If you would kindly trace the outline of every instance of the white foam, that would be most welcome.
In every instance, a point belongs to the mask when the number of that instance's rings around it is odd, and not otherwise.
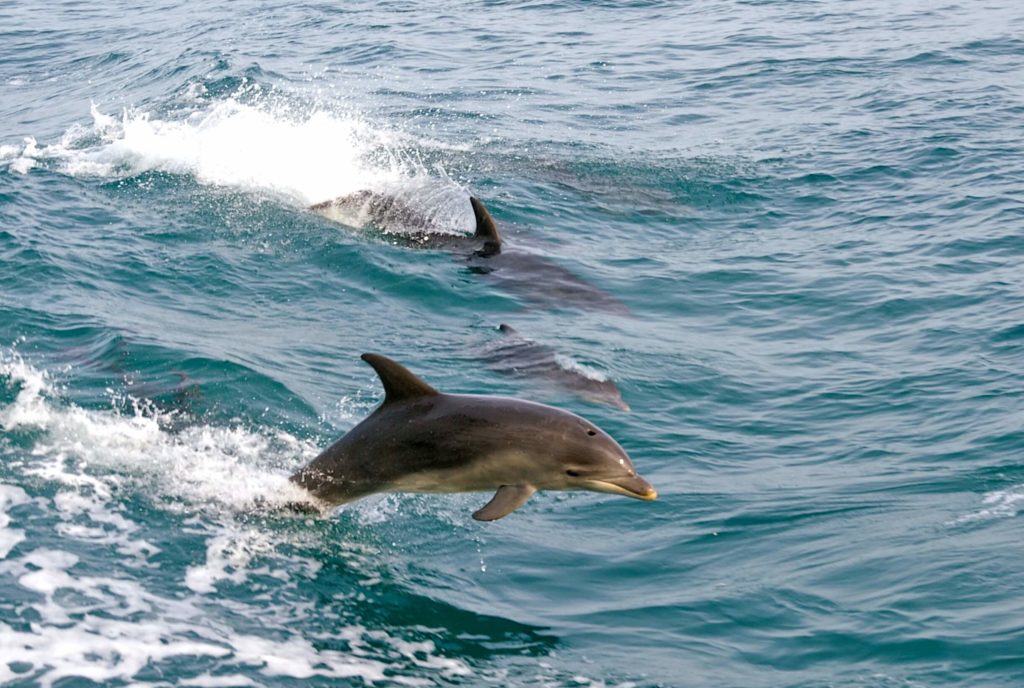
[[[49,383],[46,374],[27,365],[16,352],[0,353],[0,376],[9,387],[18,386],[19,390],[15,401],[0,411],[0,428],[9,431],[19,426],[44,424],[49,417],[49,411],[43,399],[43,393],[49,390]]]
[[[125,113],[119,135],[106,146],[86,157],[86,162],[108,163],[112,170],[127,168],[132,174],[152,170],[192,175],[201,182],[255,191],[272,191],[307,204],[364,188],[378,186],[388,178],[389,169],[369,166],[363,157],[371,151],[375,132],[356,119],[341,119],[325,113],[314,113],[303,120],[294,120],[229,100],[214,107],[211,111],[184,121],[167,121],[151,118],[145,113]]]
[[[242,676],[212,676],[208,674],[189,679],[185,679],[178,682],[178,685],[200,688],[244,688],[250,686],[258,686],[262,685],[249,678]]]
[[[315,456],[318,447],[282,431],[260,431],[239,426],[229,427],[198,425],[174,433],[167,429],[174,415],[154,411],[145,404],[136,404],[130,416],[115,410],[94,410],[51,403],[47,398],[51,391],[47,376],[25,363],[17,354],[0,357],[0,378],[20,388],[13,403],[0,410],[0,424],[5,430],[26,429],[42,431],[32,452],[44,457],[27,472],[79,489],[87,487],[103,502],[108,501],[110,485],[129,481],[159,497],[174,497],[165,503],[172,509],[200,505],[247,512],[258,502],[273,504],[307,500],[307,494],[287,480],[288,470]],[[72,517],[79,512],[96,513],[87,493],[61,494],[57,506]],[[106,525],[123,530],[131,526],[108,514]]]
[[[9,528],[11,520],[6,512],[9,508],[30,502],[28,496],[20,487],[0,483],[0,559],[4,559],[18,543],[24,540],[24,530]]]
[[[270,637],[238,632],[210,617],[210,608],[197,599],[168,597],[150,592],[140,582],[111,576],[98,577],[74,573],[80,558],[62,550],[39,549],[16,561],[0,563],[0,573],[14,576],[21,588],[43,598],[32,606],[43,620],[21,631],[0,622],[0,659],[11,659],[28,666],[42,686],[49,686],[66,677],[84,677],[96,682],[131,681],[140,671],[174,656],[189,656],[192,664],[201,664],[202,658],[217,658],[219,671],[257,671],[264,676],[306,679],[338,679],[359,678],[367,682],[387,680],[410,685],[422,685],[424,680],[400,675],[416,667],[430,669],[445,675],[466,675],[472,673],[464,663],[438,656],[431,641],[409,643],[382,631],[370,631],[360,625],[340,624],[328,634],[333,646],[340,640],[348,645],[347,651],[318,648],[315,641],[325,639],[280,626]],[[224,673],[215,677],[206,674],[181,680],[184,686],[238,686],[259,685],[243,673]],[[0,683],[26,674],[16,674],[7,662],[0,660]],[[256,610],[244,602],[234,602],[231,612],[250,616]],[[381,646],[392,648],[383,660],[371,655],[380,654]],[[405,662],[396,666],[395,657],[405,658]]]
[[[20,147],[9,145],[0,146],[0,163],[6,163],[11,171],[20,174],[27,174],[36,164],[36,156],[40,153],[35,139],[27,136],[24,140],[24,146]]]
[[[101,480],[93,480],[86,483],[88,487],[84,489],[64,490],[57,493],[54,498],[54,505],[63,522],[58,525],[56,529],[59,534],[95,544],[106,544],[117,545],[124,541],[124,536],[138,531],[138,525],[123,516],[120,510],[110,505],[111,497],[110,492]],[[138,542],[131,550],[121,551],[125,555],[134,557],[144,564],[146,557],[159,550],[151,545],[147,547]],[[79,480],[80,485],[85,481]]]
[[[365,189],[410,194],[423,187],[461,189],[441,168],[429,170],[419,161],[418,147],[428,143],[435,148],[442,144],[421,141],[385,127],[375,126],[359,116],[322,109],[300,112],[279,103],[248,104],[231,98],[198,108],[175,119],[164,119],[142,109],[127,109],[117,118],[103,112],[94,104],[91,109],[92,126],[72,125],[57,144],[41,147],[31,138],[22,149],[8,145],[0,149],[0,161],[5,161],[11,169],[25,174],[35,165],[46,162],[73,176],[119,178],[155,171],[192,176],[201,183],[268,195],[302,207]]]
[[[583,364],[568,356],[561,354],[555,354],[556,363],[566,371],[575,373],[589,379],[602,382],[606,382],[608,379],[604,373],[594,368]]]
[[[993,491],[985,494],[982,500],[984,507],[975,512],[957,518],[953,523],[963,523],[1001,518],[1009,518],[1017,516],[1024,507],[1024,485],[1018,485],[1007,489]]]
[[[429,640],[414,642],[399,640],[392,640],[392,644],[405,656],[415,664],[421,667],[440,670],[445,674],[451,676],[462,676],[471,675],[472,671],[461,661],[436,655],[436,647],[433,641]],[[382,635],[386,639],[386,634]]]
[[[205,563],[187,568],[185,585],[194,592],[206,594],[215,592],[217,583],[221,581],[230,581],[236,584],[241,584],[246,580],[249,566],[254,557],[262,554],[267,555],[274,551],[274,543],[265,532],[250,528],[226,527],[224,531],[207,539],[207,550]],[[308,560],[303,568],[306,576],[311,577],[320,569],[320,563]],[[279,577],[268,571],[268,575]]]
[[[53,497],[32,497],[23,486],[0,483],[0,584],[19,587],[19,607],[34,622],[12,626],[0,621],[0,684],[13,680],[30,681],[47,688],[66,678],[77,677],[100,683],[137,681],[137,675],[176,657],[187,657],[189,665],[205,667],[216,661],[217,672],[181,677],[180,684],[209,688],[262,685],[253,672],[271,684],[280,677],[317,681],[352,680],[418,685],[435,683],[422,677],[424,671],[453,676],[471,673],[467,664],[441,656],[430,642],[413,642],[339,618],[322,637],[293,623],[297,615],[338,613],[309,603],[307,609],[290,594],[278,608],[270,595],[231,597],[211,594],[221,585],[243,585],[251,575],[289,589],[318,575],[319,561],[277,548],[284,538],[294,543],[294,536],[252,526],[232,515],[257,496],[272,500],[275,489],[282,499],[302,498],[287,484],[285,465],[305,462],[315,448],[284,433],[202,425],[177,433],[169,431],[159,416],[139,410],[124,416],[114,410],[90,410],[54,401],[51,379],[11,352],[0,354],[0,383],[15,387],[18,394],[0,412],[6,430],[31,430],[33,443],[23,464],[14,464],[14,478],[52,481],[59,487]],[[149,560],[160,550],[141,536],[145,527],[128,516],[122,499],[125,492],[148,495],[153,503],[172,510],[189,510],[183,530],[207,545],[204,560],[192,565],[179,579],[131,573],[140,566],[155,567]],[[30,546],[10,510],[30,502],[57,525],[59,544]],[[348,548],[339,554],[364,569],[375,569],[379,556]],[[259,618],[268,633],[236,630],[225,618]],[[97,562],[110,562],[99,574]]]
[[[19,156],[21,148],[13,145],[0,145],[0,163],[5,163]]]

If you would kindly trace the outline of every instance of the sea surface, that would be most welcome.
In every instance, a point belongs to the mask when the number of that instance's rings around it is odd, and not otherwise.
[[[7,686],[481,686],[821,688],[1021,687],[1024,683],[1024,9],[1018,0],[965,1],[427,2],[36,2],[0,1],[0,684]],[[386,353],[443,391],[515,395],[581,413],[617,438],[661,495],[652,503],[593,493],[540,493],[506,519],[487,524],[470,517],[491,495],[377,495],[324,515],[292,515],[273,506],[296,496],[286,477],[366,416],[383,396],[362,352]],[[311,205],[363,189],[390,195],[431,219],[431,232],[472,232],[471,194],[486,202],[507,241],[557,267],[507,283],[469,265],[459,252],[415,249],[377,226],[347,227],[308,211]],[[553,353],[564,370],[616,382],[629,411],[585,399],[539,375],[509,375],[492,361],[502,322]],[[575,299],[558,286],[569,275],[590,290]]]

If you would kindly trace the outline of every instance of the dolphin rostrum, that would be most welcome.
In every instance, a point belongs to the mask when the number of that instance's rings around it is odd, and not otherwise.
[[[384,356],[366,353],[361,358],[375,369],[385,389],[385,401],[370,415],[307,465],[291,476],[291,480],[328,505],[342,504],[379,492],[460,492],[497,490],[493,498],[472,517],[485,521],[500,519],[522,505],[538,490],[586,490],[618,494],[650,501],[658,495],[652,486],[637,474],[629,457],[615,440],[584,418],[554,407],[508,397],[446,394],[439,392],[398,363]]]

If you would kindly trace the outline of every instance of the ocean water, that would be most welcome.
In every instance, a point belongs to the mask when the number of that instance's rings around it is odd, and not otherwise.
[[[562,686],[909,687],[1024,686],[1024,8],[1017,2],[505,2],[30,3],[0,2],[0,684],[14,686]],[[490,495],[383,495],[319,516],[293,516],[255,506],[294,498],[286,476],[372,411],[382,393],[361,352],[392,355],[442,390],[535,398],[585,415],[617,438],[661,494],[653,504],[589,493],[541,493],[508,518],[485,525],[469,517]],[[623,306],[571,298],[539,277],[504,283],[469,268],[457,254],[409,248],[385,232],[345,227],[307,211],[309,205],[364,189],[398,196],[450,233],[471,231],[470,193],[485,201],[508,239]],[[616,382],[630,413],[488,364],[503,322],[556,354],[560,366]]]

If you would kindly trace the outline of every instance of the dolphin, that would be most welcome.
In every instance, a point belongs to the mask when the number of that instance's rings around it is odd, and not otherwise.
[[[630,309],[615,296],[582,279],[573,272],[543,255],[529,251],[516,248],[509,249],[505,244],[500,252],[484,254],[478,253],[467,256],[468,271],[493,281],[506,290],[515,293],[529,303],[562,309],[574,309],[606,312],[621,315],[631,315]]]
[[[483,203],[474,197],[469,197],[475,220],[475,233],[470,236],[451,233],[431,216],[420,211],[398,196],[367,190],[363,190],[351,194],[313,205],[309,209],[333,221],[350,226],[361,227],[368,224],[383,232],[391,241],[414,248],[453,249],[469,252],[478,256],[487,256],[500,253],[502,240],[495,223]]]
[[[380,492],[444,492],[496,491],[492,499],[472,515],[475,520],[490,521],[502,518],[524,504],[538,490],[586,490],[618,494],[649,501],[658,495],[652,486],[637,474],[628,455],[615,440],[584,418],[554,407],[518,399],[496,396],[447,394],[439,392],[398,363],[382,355],[368,353],[361,356],[377,372],[386,393],[383,403],[370,415],[289,479],[332,507]]]
[[[501,323],[498,329],[505,336],[485,349],[483,358],[493,369],[506,374],[530,378],[540,377],[571,391],[587,401],[611,405],[628,412],[631,408],[622,398],[620,391],[614,382],[602,376],[590,373],[568,361],[564,360],[553,348],[525,337],[508,324]]]
[[[466,255],[468,272],[496,282],[501,286],[522,296],[526,301],[545,305],[603,311],[628,315],[630,310],[615,297],[583,280],[572,271],[544,256],[521,247],[509,246],[503,239],[491,214],[479,199],[471,196],[470,201],[475,221],[474,235],[453,234],[430,215],[417,210],[399,196],[367,190],[362,191],[311,206],[310,210],[347,226],[362,227],[368,224],[382,231],[391,242],[413,248],[443,249]]]
[[[504,287],[521,295],[528,301],[562,307],[580,307],[592,310],[601,310],[626,315],[630,314],[629,308],[615,297],[582,279],[570,270],[540,254],[507,244],[499,240],[486,245],[485,249],[472,252],[467,258],[469,271],[493,279]],[[482,216],[495,237],[499,236],[497,227],[489,212],[477,198],[473,197],[471,201],[479,227]]]

